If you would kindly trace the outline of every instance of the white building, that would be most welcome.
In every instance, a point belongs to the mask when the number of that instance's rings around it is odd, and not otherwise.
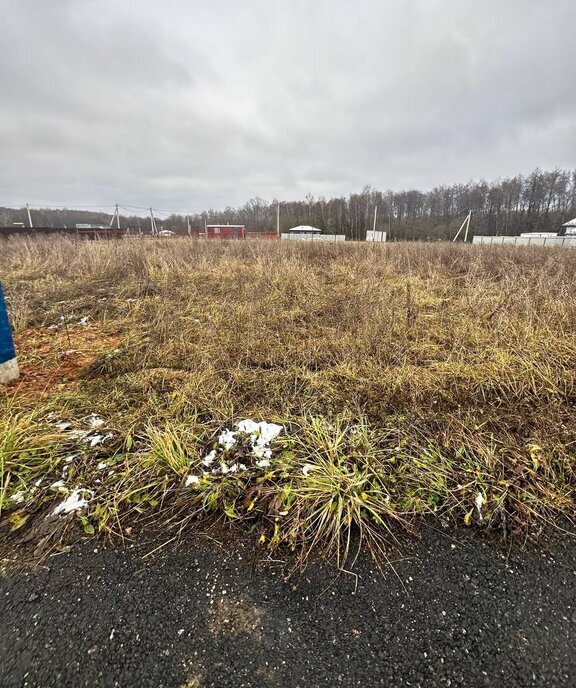
[[[563,224],[560,234],[567,236],[576,235],[576,218],[575,218]]]
[[[281,233],[281,240],[285,240],[332,241],[345,241],[345,235],[327,234],[322,234],[322,230],[311,226],[301,225],[290,229],[286,232]]]
[[[377,242],[381,243],[386,242],[387,233],[384,231],[371,230],[367,230],[366,235],[366,241],[371,242]]]

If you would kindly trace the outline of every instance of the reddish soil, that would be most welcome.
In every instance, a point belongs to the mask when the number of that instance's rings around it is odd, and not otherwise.
[[[77,381],[86,367],[91,364],[104,352],[116,348],[120,337],[118,333],[105,333],[95,325],[71,325],[67,329],[31,328],[21,332],[15,336],[15,342],[20,370],[20,379],[10,384],[7,388],[19,395],[31,396],[35,398],[40,397],[56,386],[69,386]]]

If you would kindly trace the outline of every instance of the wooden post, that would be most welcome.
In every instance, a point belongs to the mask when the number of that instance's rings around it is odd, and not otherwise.
[[[0,384],[7,384],[12,381],[18,379],[19,375],[18,365],[11,331],[8,319],[7,309],[1,283],[0,286]]]

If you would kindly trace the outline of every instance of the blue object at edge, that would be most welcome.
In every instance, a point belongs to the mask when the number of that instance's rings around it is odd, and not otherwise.
[[[4,363],[15,358],[16,356],[11,329],[9,324],[7,310],[1,283],[0,284],[0,364]]]

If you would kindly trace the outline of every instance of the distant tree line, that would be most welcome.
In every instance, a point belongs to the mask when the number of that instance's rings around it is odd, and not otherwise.
[[[436,187],[426,192],[413,189],[399,192],[389,191],[384,192],[365,187],[362,192],[329,199],[309,195],[301,201],[266,201],[260,198],[251,199],[241,207],[207,211],[190,215],[190,225],[202,227],[206,224],[244,224],[249,231],[275,230],[276,224],[276,206],[280,203],[281,231],[302,224],[313,225],[329,233],[345,234],[349,239],[365,239],[366,229],[372,229],[375,208],[377,208],[377,230],[388,231],[390,240],[444,240],[452,238],[468,211],[472,210],[471,233],[476,234],[494,234],[514,235],[529,231],[557,231],[562,223],[576,216],[576,170],[559,170],[545,171],[537,169],[530,174],[488,182],[484,180]],[[110,224],[111,214],[72,210],[42,210],[34,209],[34,224],[49,226],[73,226],[77,223]],[[25,212],[0,207],[0,225],[11,224],[16,221],[26,222]],[[181,233],[186,233],[187,217],[174,214],[162,221],[162,226]],[[149,222],[145,217],[121,217],[122,226],[149,231]]]

